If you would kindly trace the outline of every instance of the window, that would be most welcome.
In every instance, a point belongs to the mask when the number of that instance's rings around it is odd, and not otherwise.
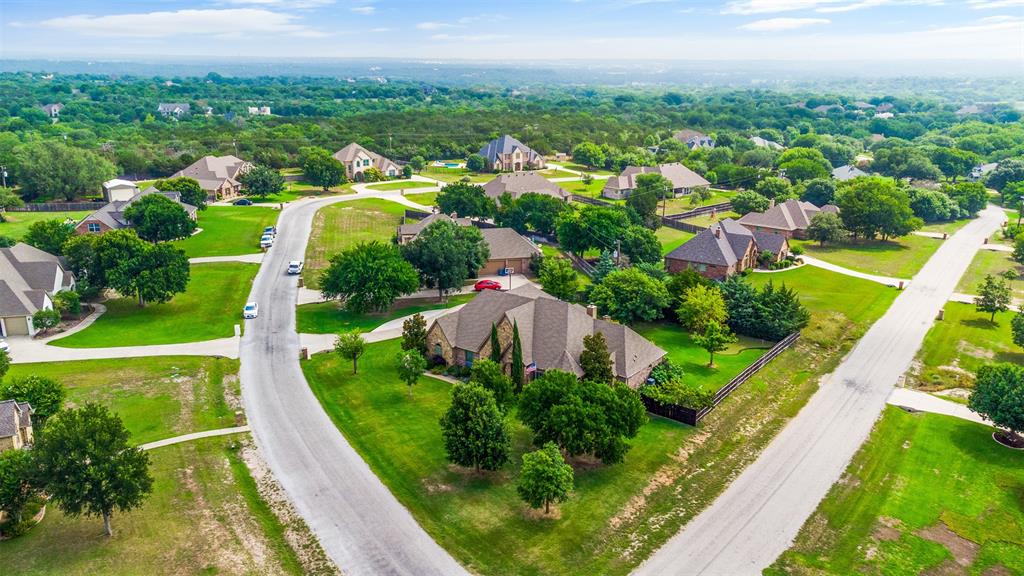
[[[368,167],[370,164],[370,160],[368,159],[364,159],[363,161],[363,165],[364,167]]]
[[[442,347],[440,343],[435,343],[434,348],[434,355],[439,357],[442,356]]]
[[[467,350],[466,352],[465,350],[465,358],[464,365],[471,368],[474,357],[474,352],[472,351]]]
[[[97,233],[101,232],[101,227],[99,223],[91,222],[87,224],[87,228],[89,233]]]

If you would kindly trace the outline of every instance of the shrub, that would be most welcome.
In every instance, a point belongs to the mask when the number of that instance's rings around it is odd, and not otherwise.
[[[790,251],[792,255],[799,256],[804,254],[805,252],[804,247],[798,245],[796,246],[791,247]]]
[[[55,305],[61,313],[78,316],[81,312],[81,303],[79,293],[72,291],[61,291],[55,295],[54,300]]]

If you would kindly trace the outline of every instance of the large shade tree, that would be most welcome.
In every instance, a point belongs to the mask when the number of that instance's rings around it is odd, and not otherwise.
[[[419,286],[419,277],[412,265],[404,259],[397,247],[376,240],[359,244],[332,257],[329,265],[320,275],[321,293],[325,299],[343,298],[346,309],[355,313],[382,312],[390,308],[397,297],[416,292]]]
[[[452,390],[452,398],[450,406],[440,420],[445,449],[449,461],[460,466],[472,467],[476,470],[496,470],[504,466],[509,460],[511,452],[511,437],[508,426],[496,403],[492,393],[479,384],[471,382],[467,384],[458,384]]]
[[[124,217],[130,221],[138,236],[143,239],[152,242],[159,242],[173,240],[189,236],[196,228],[196,223],[180,204],[161,194],[148,194],[135,201],[124,210]]]
[[[117,168],[105,158],[91,151],[62,144],[52,140],[44,140],[23,145],[16,152],[17,179],[23,196],[30,199],[43,198],[56,198],[68,201],[99,193],[103,182],[116,176]]]
[[[470,226],[461,226],[449,221],[439,221],[430,225],[419,234],[416,239],[402,247],[402,254],[417,269],[428,284],[438,290],[439,298],[444,299],[447,294],[462,287],[466,279],[475,276],[477,272],[486,262],[489,256],[489,247],[478,228]]]
[[[1019,447],[1024,446],[1024,438],[1020,437],[1024,429],[1024,367],[1010,363],[983,365],[977,372],[974,389],[969,399],[969,408],[1009,432],[1007,440]]]

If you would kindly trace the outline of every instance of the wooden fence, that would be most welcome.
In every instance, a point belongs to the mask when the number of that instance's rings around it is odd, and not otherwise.
[[[765,366],[784,351],[794,345],[800,336],[800,332],[795,332],[778,342],[763,355],[715,393],[711,405],[700,410],[673,404],[666,404],[643,396],[641,397],[647,410],[654,414],[695,426],[720,403],[736,389],[752,377]]]
[[[579,195],[573,195],[571,200],[578,202],[591,205],[606,207],[611,207],[616,206],[616,204],[603,200],[596,198],[592,198],[587,196]]]
[[[683,220],[716,212],[724,212],[732,210],[732,204],[729,202],[722,203],[700,207],[692,210],[680,213],[666,215],[664,218],[676,220]]]
[[[595,271],[594,266],[582,258],[570,252],[565,252],[566,255],[575,268],[588,276],[588,278],[593,278]]]
[[[698,233],[708,228],[683,221],[674,219],[667,217],[662,217],[662,225],[671,228],[687,232]]]
[[[64,203],[37,203],[25,204],[24,206],[7,208],[8,212],[59,212],[82,211],[94,211],[106,205],[106,202],[66,202]]]

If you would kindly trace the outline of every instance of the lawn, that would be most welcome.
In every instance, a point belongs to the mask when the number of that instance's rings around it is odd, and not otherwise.
[[[920,230],[926,232],[946,233],[951,235],[971,221],[970,218],[946,222],[938,222],[924,225]]]
[[[537,172],[539,174],[548,179],[561,178],[580,178],[578,174],[555,168],[548,168]]]
[[[594,179],[590,184],[584,184],[581,180],[555,183],[559,186],[574,195],[598,198],[610,203],[617,203],[622,204],[625,200],[617,200],[601,197],[601,193],[606,183],[606,180],[598,180]]]
[[[564,164],[559,164],[565,169],[588,173],[595,175],[604,175],[609,176],[618,175],[606,169],[594,169],[575,163],[566,163]]]
[[[930,390],[973,386],[974,372],[981,366],[992,361],[1024,364],[1024,350],[1012,343],[1011,321],[1015,311],[998,313],[994,324],[989,321],[989,314],[977,312],[974,305],[951,302],[945,305],[944,319],[934,323],[917,355],[917,360],[907,378],[908,384]]]
[[[695,236],[694,233],[679,230],[665,226],[660,226],[656,232],[656,235],[660,242],[662,247],[662,254],[665,255]]]
[[[276,195],[270,197],[266,200],[258,200],[262,202],[285,202],[292,201],[301,196],[313,196],[325,194],[322,187],[305,181],[285,182],[285,191]],[[341,185],[329,188],[327,195],[336,194],[346,194],[352,192],[353,183],[349,182]]]
[[[390,201],[378,199],[362,199],[346,202],[341,202],[323,207],[317,211],[306,251],[303,279],[307,287],[315,289],[319,286],[319,272],[327,267],[330,257],[359,243],[375,240],[389,242],[395,235],[405,213],[406,207]]]
[[[5,212],[2,216],[3,220],[0,224],[0,236],[6,236],[20,241],[32,224],[43,220],[58,219],[62,221],[69,219],[76,223],[90,213],[89,211],[75,211],[73,212]]]
[[[1024,573],[1024,509],[1021,505],[1021,495],[1024,491],[1024,452],[1007,449],[992,440],[992,428],[956,418],[925,413],[909,414],[890,406],[839,481],[804,526],[791,549],[783,554],[765,574],[976,574],[995,575]]]
[[[429,167],[423,169],[422,174],[426,177],[448,183],[461,181],[465,177],[469,177],[471,182],[476,183],[484,183],[490,181],[495,177],[495,173],[475,173],[463,168],[451,168]]]
[[[400,300],[386,313],[354,314],[339,308],[339,302],[333,301],[301,305],[296,309],[296,330],[300,333],[312,333],[325,334],[351,331],[368,332],[388,321],[424,311],[451,307],[469,302],[476,294],[458,294],[449,297],[446,303],[442,304],[433,299]]]
[[[540,247],[542,254],[545,258],[562,257],[567,257],[563,251],[559,247],[541,242],[537,244]],[[577,273],[577,278],[581,289],[591,284],[591,279],[585,274],[574,267]]]
[[[867,240],[851,241],[822,247],[812,241],[791,240],[793,246],[803,246],[807,255],[844,267],[866,273],[908,279],[912,278],[935,252],[941,244],[942,240],[914,235],[910,235],[891,240]]]
[[[1016,298],[1024,298],[1024,280],[1021,276],[1024,272],[1024,266],[1015,263],[1010,257],[1011,253],[988,250],[979,250],[965,273],[961,278],[957,288],[957,292],[971,294],[977,294],[979,286],[987,275],[997,276],[1008,270],[1016,270],[1018,274],[1017,280],[1008,281]]]
[[[426,206],[435,206],[437,203],[436,199],[439,192],[427,192],[425,193],[406,194],[405,198],[413,202]]]
[[[836,313],[840,313],[849,320],[865,328],[880,317],[891,304],[899,293],[896,289],[887,287],[877,283],[852,277],[815,267],[805,265],[800,267],[775,273],[752,273],[748,278],[753,285],[760,286],[772,282],[776,287],[784,285],[797,291],[803,304],[814,314],[828,315]]]
[[[691,196],[682,196],[667,200],[665,210],[666,214],[672,214],[686,212],[702,206],[708,206],[728,202],[736,195],[735,191],[712,189],[712,196],[696,205],[691,202]]]
[[[717,391],[764,354],[774,343],[740,336],[739,342],[730,346],[726,351],[715,354],[715,368],[708,367],[709,354],[694,343],[690,335],[677,324],[667,322],[651,323],[632,326],[636,331],[665,350],[672,363],[682,367],[685,372],[685,381],[688,386],[698,387],[712,391]]]
[[[184,240],[175,241],[173,244],[184,250],[189,257],[228,256],[260,252],[259,243],[264,228],[275,224],[279,215],[279,211],[269,207],[253,206],[209,206],[206,210],[199,212],[198,224],[202,231]]]
[[[685,223],[703,227],[708,227],[717,222],[726,218],[739,219],[741,215],[732,211],[727,211],[710,214],[707,214],[691,218],[684,220]]]
[[[388,191],[409,189],[434,187],[437,185],[433,182],[429,182],[406,180],[398,180],[400,181],[395,181],[371,184],[367,184],[367,188],[377,191]]]
[[[191,265],[191,277],[187,290],[164,304],[151,303],[140,309],[135,298],[120,298],[106,301],[107,312],[101,316],[89,327],[72,335],[53,341],[51,345],[75,348],[107,347],[195,342],[234,336],[234,324],[242,324],[241,311],[248,297],[253,279],[259,269],[259,265],[239,263],[213,263]]]

